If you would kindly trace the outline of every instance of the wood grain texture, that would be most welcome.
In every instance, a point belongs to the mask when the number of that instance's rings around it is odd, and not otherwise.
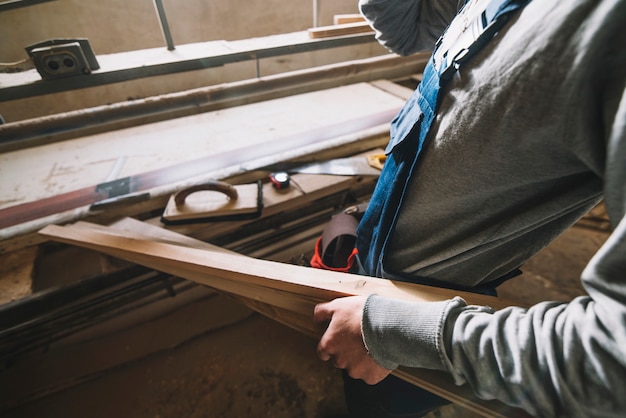
[[[349,14],[342,14],[334,15],[333,18],[333,24],[335,25],[349,23],[360,22],[364,22],[365,20],[363,16],[359,13],[353,13]]]
[[[89,205],[111,196],[99,191],[97,185],[105,180],[113,164],[121,157],[126,157],[126,163],[119,174],[119,178],[128,177],[130,193],[149,192],[154,197],[156,189],[189,181],[229,167],[235,167],[264,158],[270,158],[287,151],[306,147],[389,123],[403,104],[402,100],[365,83],[353,85],[243,106],[144,125],[6,153],[0,154],[0,167],[13,175],[0,177],[0,230],[74,210],[87,209]]]
[[[39,232],[54,240],[95,250],[139,264],[198,282],[229,294],[257,311],[310,336],[319,337],[323,331],[323,326],[312,321],[314,307],[317,303],[344,296],[378,294],[382,296],[414,301],[436,301],[458,296],[464,297],[471,304],[489,305],[497,309],[509,305],[506,301],[493,297],[469,293],[309,268],[257,259],[219,249],[204,243],[191,247],[195,243],[186,237],[181,239],[181,245],[175,243],[177,238],[175,233],[150,237],[153,232],[132,226],[131,230],[120,230],[82,223],[63,227],[51,225]],[[477,400],[468,386],[457,387],[445,373],[416,369],[399,369],[393,372],[403,379],[433,392],[483,416],[526,416],[523,412],[511,408],[497,402]]]
[[[171,196],[164,210],[162,218],[163,222],[180,222],[228,217],[234,218],[243,215],[255,215],[260,216],[262,205],[262,186],[255,184],[246,184],[233,186],[223,182],[211,181],[181,190]]]
[[[326,26],[322,26],[308,29],[309,38],[316,39],[325,38],[355,34],[373,32],[373,30],[367,22],[360,22],[355,22],[345,23]]]

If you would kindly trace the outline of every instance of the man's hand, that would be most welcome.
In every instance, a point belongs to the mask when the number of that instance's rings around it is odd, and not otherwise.
[[[314,311],[314,321],[319,322],[329,322],[327,329],[320,340],[317,349],[318,356],[324,361],[331,360],[335,367],[345,369],[350,376],[355,379],[361,379],[369,384],[376,384],[389,375],[390,371],[378,365],[368,353],[364,345],[361,330],[362,312],[367,297],[355,296],[337,299],[327,303],[318,304]]]

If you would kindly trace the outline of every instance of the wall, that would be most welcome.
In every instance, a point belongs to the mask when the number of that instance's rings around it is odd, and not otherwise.
[[[27,57],[24,47],[43,40],[55,38],[87,37],[97,55],[149,48],[165,47],[153,0],[57,0],[50,2],[0,13],[0,62],[14,62]],[[313,26],[313,9],[311,0],[265,0],[261,2],[238,0],[163,0],[174,42],[178,45],[215,40],[233,40],[306,30]],[[256,77],[256,62],[245,62],[222,67],[168,76],[163,76],[112,85],[7,102],[0,102],[0,114],[9,122],[77,109],[237,80]],[[300,54],[263,60],[260,64],[261,76],[269,74],[382,54],[386,52],[376,43],[356,46],[306,54]],[[320,0],[319,25],[331,25],[333,14],[358,13],[357,0]]]

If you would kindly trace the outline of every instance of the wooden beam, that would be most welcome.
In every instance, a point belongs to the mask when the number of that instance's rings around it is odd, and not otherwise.
[[[168,236],[168,243],[159,242],[139,233],[112,230],[82,224],[63,227],[51,225],[39,232],[53,240],[92,249],[142,265],[195,281],[244,299],[247,305],[281,322],[309,335],[317,337],[323,333],[323,327],[312,321],[313,308],[317,303],[348,295],[367,295],[375,293],[383,296],[415,301],[440,301],[456,296],[464,297],[470,304],[489,305],[497,309],[511,304],[498,298],[464,292],[316,269],[262,260],[209,248],[192,248],[171,243],[173,235]],[[476,399],[467,386],[457,387],[446,374],[419,369],[401,369],[395,372],[401,378],[431,391],[483,416],[526,416],[523,412],[509,408],[497,402],[487,402]]]
[[[363,22],[365,21],[364,17],[359,13],[355,13],[353,14],[342,14],[334,15],[333,18],[333,24],[335,25],[348,23]]]
[[[311,28],[307,30],[311,39],[317,39],[335,37],[373,32],[373,30],[367,22],[352,22],[351,23],[347,23]]]

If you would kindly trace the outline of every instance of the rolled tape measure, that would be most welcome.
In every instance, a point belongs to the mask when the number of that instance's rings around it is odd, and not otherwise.
[[[284,189],[289,187],[290,185],[290,177],[288,173],[284,172],[280,171],[282,172],[277,172],[269,174],[269,178],[275,188],[281,190],[279,189]]]

